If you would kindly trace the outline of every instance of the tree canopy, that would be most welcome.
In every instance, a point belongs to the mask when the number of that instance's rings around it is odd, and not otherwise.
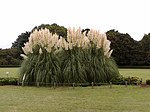
[[[24,46],[25,45],[23,44],[27,42],[30,35],[30,34],[31,33],[26,31],[25,33],[21,33],[18,37],[14,43],[12,43],[12,48],[16,48],[20,49]]]
[[[137,66],[150,65],[150,33],[144,35],[142,39],[139,41],[134,40],[128,33],[121,33],[118,31],[113,29],[108,31],[107,30],[106,34],[108,38],[111,42],[111,47],[113,50],[112,56],[116,62],[118,66]],[[24,48],[24,43],[28,42],[29,41],[28,39],[31,33],[36,29],[38,30],[46,28],[49,29],[50,32],[54,34],[56,33],[58,35],[64,37],[62,38],[67,38],[67,30],[64,26],[60,26],[55,23],[54,23],[50,25],[48,24],[42,24],[38,26],[35,26],[31,31],[27,31],[23,33],[20,34],[16,40],[12,43],[12,47],[9,49],[0,49],[0,65],[9,65],[13,64],[10,60],[9,62],[11,56],[11,59],[20,60],[16,63],[20,64],[21,59],[20,54],[23,53],[22,48],[23,46]],[[14,54],[9,54],[12,53]]]
[[[131,37],[128,33],[124,34],[114,30],[110,30],[106,32],[108,39],[112,42],[111,44],[111,48],[115,50],[114,51],[112,55],[114,58],[116,62],[119,66],[136,66],[140,65],[141,66],[146,65],[150,65],[149,60],[150,43],[150,34],[146,35],[144,35],[143,39],[140,41],[136,41],[132,38]]]

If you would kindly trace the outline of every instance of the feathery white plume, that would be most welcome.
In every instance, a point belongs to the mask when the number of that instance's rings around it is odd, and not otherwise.
[[[63,38],[61,36],[59,40],[59,36],[57,34],[53,34],[49,32],[49,30],[45,28],[38,31],[39,30],[36,30],[31,34],[29,38],[29,42],[25,43],[25,46],[22,48],[24,52],[26,55],[31,54],[33,53],[33,49],[38,48],[40,54],[42,54],[42,49],[44,49],[48,52],[56,51],[56,50],[60,51],[60,49],[66,49],[64,50],[73,49],[75,47],[87,48],[91,46],[91,42],[96,45],[96,48],[99,49],[103,49],[104,53],[104,54],[108,59],[111,56],[112,52],[112,50],[110,50],[110,45],[111,43],[107,38],[106,34],[101,33],[97,30],[92,29],[88,32],[88,36],[87,36],[83,33],[82,35],[81,30],[82,32],[81,28],[75,29],[76,28],[72,28],[74,29],[68,28],[67,33],[67,40],[66,40]],[[40,47],[37,47],[38,46]]]
[[[110,50],[110,45],[111,43],[107,38],[106,34],[102,33],[99,32],[99,31],[91,29],[88,35],[89,40],[95,44],[97,48],[98,49],[102,48],[104,52],[104,54],[108,59],[110,57],[113,51],[114,50]]]
[[[42,54],[43,53],[41,47],[39,50],[39,54]]]
[[[59,36],[57,34],[53,34],[49,32],[49,30],[45,28],[46,29],[42,29],[38,31],[37,29],[33,31],[33,34],[32,32],[29,38],[29,42],[25,43],[25,46],[22,48],[24,52],[26,55],[31,54],[33,53],[33,49],[41,47],[39,48],[41,49],[38,49],[40,54],[42,53],[42,49],[46,49],[47,52],[51,52],[52,48],[53,50],[58,41]],[[37,47],[38,46],[40,47]]]
[[[19,55],[25,59],[29,58],[26,56],[27,55],[22,54]]]

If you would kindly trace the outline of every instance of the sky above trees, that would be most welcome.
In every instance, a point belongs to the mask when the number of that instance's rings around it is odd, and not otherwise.
[[[149,6],[150,0],[2,0],[0,3],[0,12],[1,16],[0,21],[0,48],[7,48],[11,47],[12,43],[17,39],[18,35],[26,31],[30,31],[36,26],[43,24],[49,24],[56,23],[67,28],[68,27],[72,27],[91,28],[100,30],[101,32],[105,32],[111,29],[115,29],[123,33],[128,33],[136,40],[140,40],[145,34],[150,33],[150,29],[149,28],[150,24],[149,20],[150,20],[149,12],[150,8]]]

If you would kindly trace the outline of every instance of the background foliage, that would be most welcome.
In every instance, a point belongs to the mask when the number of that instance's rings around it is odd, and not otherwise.
[[[128,33],[124,34],[119,32],[116,30],[113,29],[106,32],[108,38],[111,42],[111,47],[114,51],[113,50],[112,56],[115,60],[118,66],[149,66],[150,64],[150,32],[149,34],[145,34],[141,40],[139,41],[134,40]],[[60,26],[55,23],[50,25],[48,24],[43,24],[39,26],[34,27],[31,31],[28,31],[24,33],[21,33],[16,40],[12,44],[12,48],[6,49],[0,49],[0,66],[5,65],[20,65],[22,61],[22,59],[20,56],[20,55],[22,52],[21,47],[23,47],[25,42],[27,42],[31,32],[32,32],[36,29],[44,28],[48,28],[52,33],[56,33],[61,36],[66,37],[67,33],[67,29],[63,26]]]

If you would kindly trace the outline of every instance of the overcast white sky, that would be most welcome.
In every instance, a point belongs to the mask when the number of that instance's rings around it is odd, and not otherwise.
[[[18,35],[26,31],[30,31],[34,27],[43,24],[48,24],[57,23],[58,25],[65,26],[66,28],[70,27],[93,28],[100,30],[101,32],[105,32],[111,29],[115,29],[122,33],[129,33],[131,37],[137,40],[141,40],[144,34],[150,33],[150,0],[0,0],[0,48],[7,48],[11,47],[12,43],[17,39]]]

